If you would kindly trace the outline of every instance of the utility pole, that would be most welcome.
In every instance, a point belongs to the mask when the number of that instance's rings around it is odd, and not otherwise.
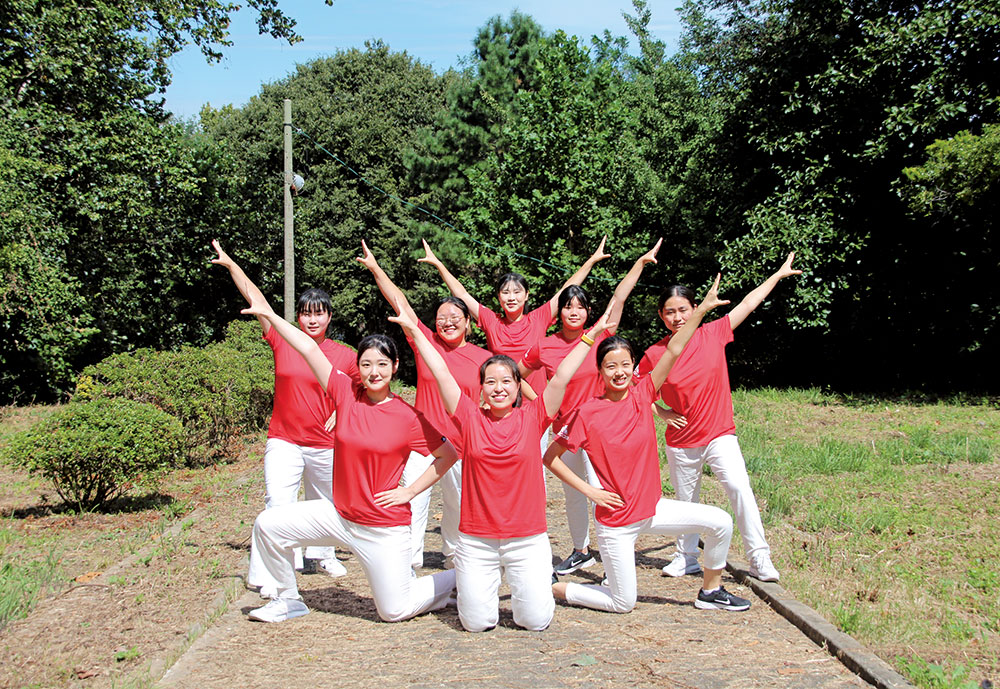
[[[295,322],[295,273],[294,250],[294,217],[292,195],[293,174],[291,100],[285,98],[283,102],[284,178],[283,190],[284,198],[284,319]]]

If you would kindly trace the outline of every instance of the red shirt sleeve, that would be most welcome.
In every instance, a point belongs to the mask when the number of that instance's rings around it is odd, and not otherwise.
[[[351,378],[345,373],[335,368],[331,372],[327,385],[326,392],[335,410],[343,404],[346,399],[353,397],[354,391],[354,387]]]
[[[537,370],[543,367],[540,350],[540,342],[535,342],[525,353],[521,361],[528,369]]]
[[[446,439],[437,429],[433,427],[419,411],[414,410],[415,414],[409,433],[411,451],[424,455],[428,455],[435,451],[443,445]]]

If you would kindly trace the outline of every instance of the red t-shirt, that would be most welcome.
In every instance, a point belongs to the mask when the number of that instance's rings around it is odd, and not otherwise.
[[[327,393],[337,413],[333,492],[333,502],[340,515],[353,522],[368,526],[401,526],[411,524],[410,504],[384,508],[374,504],[374,494],[398,487],[400,478],[411,451],[426,455],[439,448],[445,439],[419,412],[395,395],[380,404],[372,404],[363,388],[355,389],[348,376],[334,370],[328,382]]]
[[[481,388],[479,377],[480,365],[491,356],[490,352],[471,343],[455,348],[449,347],[439,335],[422,323],[418,323],[421,330],[442,356],[464,395],[474,400],[479,399]],[[460,457],[462,456],[461,433],[453,418],[447,414],[441,397],[439,388],[435,378],[419,353],[415,344],[408,336],[407,340],[414,352],[417,366],[417,392],[414,407],[423,414],[432,425],[443,433],[454,445]]]
[[[324,426],[332,411],[324,391],[304,358],[276,332],[275,328],[270,328],[263,337],[273,350],[275,370],[274,396],[272,412],[267,437],[279,439],[301,446],[316,448],[334,448],[334,434],[325,431]],[[360,385],[360,375],[357,368],[355,352],[350,348],[326,338],[319,346],[321,350],[334,367],[349,376],[355,385]]]
[[[665,436],[667,445],[680,448],[702,447],[720,436],[735,433],[735,426],[725,346],[734,340],[729,317],[725,316],[698,328],[673,366],[661,390],[661,398],[673,410],[687,417],[687,425],[679,430],[667,425]],[[647,349],[638,367],[637,375],[646,376],[659,360],[669,343],[669,336]]]
[[[526,402],[500,420],[463,395],[453,417],[461,428],[464,447],[460,531],[466,534],[488,538],[514,538],[540,534],[546,531],[546,500],[539,439],[550,421],[541,398]]]
[[[519,320],[513,323],[509,323],[490,309],[481,304],[479,310],[478,325],[486,335],[488,349],[494,354],[504,354],[519,363],[529,348],[544,337],[549,327],[554,320],[551,315],[551,307],[547,301],[543,305],[526,314]],[[539,396],[545,386],[544,373],[535,372],[528,376],[527,381]]]
[[[617,402],[598,397],[584,402],[572,416],[569,424],[557,434],[555,441],[570,451],[575,451],[582,447],[587,451],[592,465],[604,489],[618,494],[625,502],[625,507],[613,510],[596,505],[595,518],[607,526],[618,527],[636,523],[654,515],[657,503],[661,496],[659,459],[654,424],[649,408],[657,395],[650,378],[646,377],[628,391],[626,398]]]
[[[596,362],[596,347],[599,342],[611,335],[605,330],[598,336],[583,362],[568,383],[564,397],[558,413],[553,422],[553,431],[558,432],[569,420],[572,413],[582,404],[593,397],[604,394],[604,386]],[[567,342],[559,333],[544,338],[529,349],[522,360],[527,367],[544,371],[547,381],[552,379],[560,363],[579,342],[579,338]]]

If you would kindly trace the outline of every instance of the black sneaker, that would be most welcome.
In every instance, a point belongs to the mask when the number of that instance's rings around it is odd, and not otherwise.
[[[749,600],[733,595],[721,586],[711,593],[707,594],[702,590],[699,590],[695,603],[696,608],[708,610],[715,609],[734,611],[740,611],[747,610],[751,604]]]
[[[551,579],[551,584],[554,585],[559,582],[558,581],[558,577],[554,571],[553,571]]]
[[[555,573],[559,575],[564,575],[569,574],[579,569],[594,565],[596,562],[591,552],[583,553],[574,549],[570,556],[557,565],[554,569]]]

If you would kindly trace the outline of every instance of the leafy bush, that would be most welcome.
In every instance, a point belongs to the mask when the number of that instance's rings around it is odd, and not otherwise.
[[[5,461],[51,480],[59,496],[68,504],[80,510],[102,508],[135,486],[152,486],[163,472],[178,465],[184,456],[184,431],[178,420],[150,405],[123,399],[101,399],[85,402],[71,403],[32,427],[11,437],[3,455]]]
[[[148,349],[113,355],[84,370],[79,378],[74,400],[121,398],[148,403],[178,418],[185,427],[188,456],[196,463],[211,461],[227,454],[240,434],[265,427],[270,414],[273,397],[273,369],[270,349],[261,341],[259,326],[253,322],[236,322],[228,327],[226,340],[203,348],[185,347],[176,352],[159,352]]]

